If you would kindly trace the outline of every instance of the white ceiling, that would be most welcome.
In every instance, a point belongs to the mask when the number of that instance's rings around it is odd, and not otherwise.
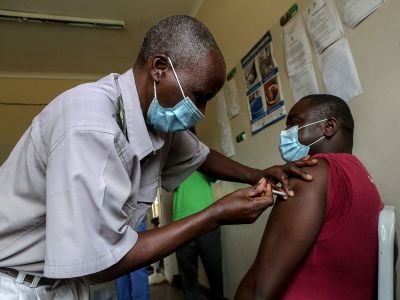
[[[21,23],[10,21],[0,21],[0,74],[23,76],[27,74],[46,74],[50,76],[57,74],[70,74],[80,76],[121,72],[128,69],[133,63],[138,51],[145,33],[155,22],[167,16],[177,14],[186,14],[194,16],[204,0],[33,0],[0,0],[0,10],[9,10],[26,12],[91,18],[124,20],[126,28],[122,30],[83,28],[59,24],[47,24]]]

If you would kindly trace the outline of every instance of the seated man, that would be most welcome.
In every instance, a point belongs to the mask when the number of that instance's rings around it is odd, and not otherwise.
[[[287,161],[292,161],[309,154],[318,159],[318,165],[307,170],[315,178],[311,183],[305,183],[295,178],[290,180],[296,196],[286,201],[278,198],[267,223],[255,261],[241,282],[236,294],[236,299],[342,299],[371,299],[375,297],[378,249],[377,225],[379,213],[383,206],[376,187],[367,171],[358,159],[352,154],[354,122],[347,104],[339,98],[329,95],[310,95],[297,102],[290,111],[287,118],[287,130],[282,131],[280,149],[282,157]]]

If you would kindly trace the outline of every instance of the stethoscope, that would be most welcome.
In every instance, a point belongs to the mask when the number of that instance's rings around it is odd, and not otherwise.
[[[129,143],[129,141],[127,131],[127,127],[125,113],[122,95],[121,89],[118,80],[119,75],[114,74],[114,79],[116,84],[117,90],[117,112],[116,116],[117,118],[117,122],[120,128]]]

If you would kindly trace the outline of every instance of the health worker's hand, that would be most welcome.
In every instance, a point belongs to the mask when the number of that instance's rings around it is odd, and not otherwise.
[[[213,214],[220,225],[237,224],[246,224],[253,223],[267,207],[273,205],[274,201],[270,184],[266,180],[264,177],[257,184],[249,188],[241,189],[229,194],[217,201],[208,208],[213,210]]]
[[[310,159],[310,156],[306,156],[306,157],[300,160],[282,165],[276,165],[269,168],[263,170],[265,178],[272,184],[272,188],[281,191],[285,192],[289,196],[293,196],[294,194],[292,187],[290,186],[289,177],[297,177],[303,180],[308,181],[312,181],[312,176],[301,170],[301,168],[305,167],[314,166],[318,163],[316,159]],[[282,197],[286,199],[288,197]]]

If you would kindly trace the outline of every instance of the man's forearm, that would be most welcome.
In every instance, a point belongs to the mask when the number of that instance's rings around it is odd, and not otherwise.
[[[137,242],[121,260],[107,269],[85,277],[86,281],[93,284],[112,280],[134,270],[147,265],[171,253],[193,239],[211,231],[221,225],[234,224],[246,224],[254,222],[267,207],[271,206],[274,202],[270,185],[268,185],[265,179],[261,179],[256,185],[243,189],[238,190],[232,193],[227,195],[215,202],[204,210],[188,217],[160,228],[139,233],[139,237]]]
[[[219,224],[213,209],[207,209],[203,211],[181,220],[162,227],[157,229],[140,232],[138,240],[134,246],[119,262],[107,269],[103,271],[84,277],[91,284],[95,284],[112,280],[141,267],[146,266],[168,255],[189,241],[218,227]]]
[[[242,183],[253,184],[257,183],[259,179],[263,176],[262,170],[257,169],[246,166],[228,158],[220,153],[214,150],[210,149],[210,152],[206,160],[199,169],[202,173],[214,178],[227,181],[241,182]]]

